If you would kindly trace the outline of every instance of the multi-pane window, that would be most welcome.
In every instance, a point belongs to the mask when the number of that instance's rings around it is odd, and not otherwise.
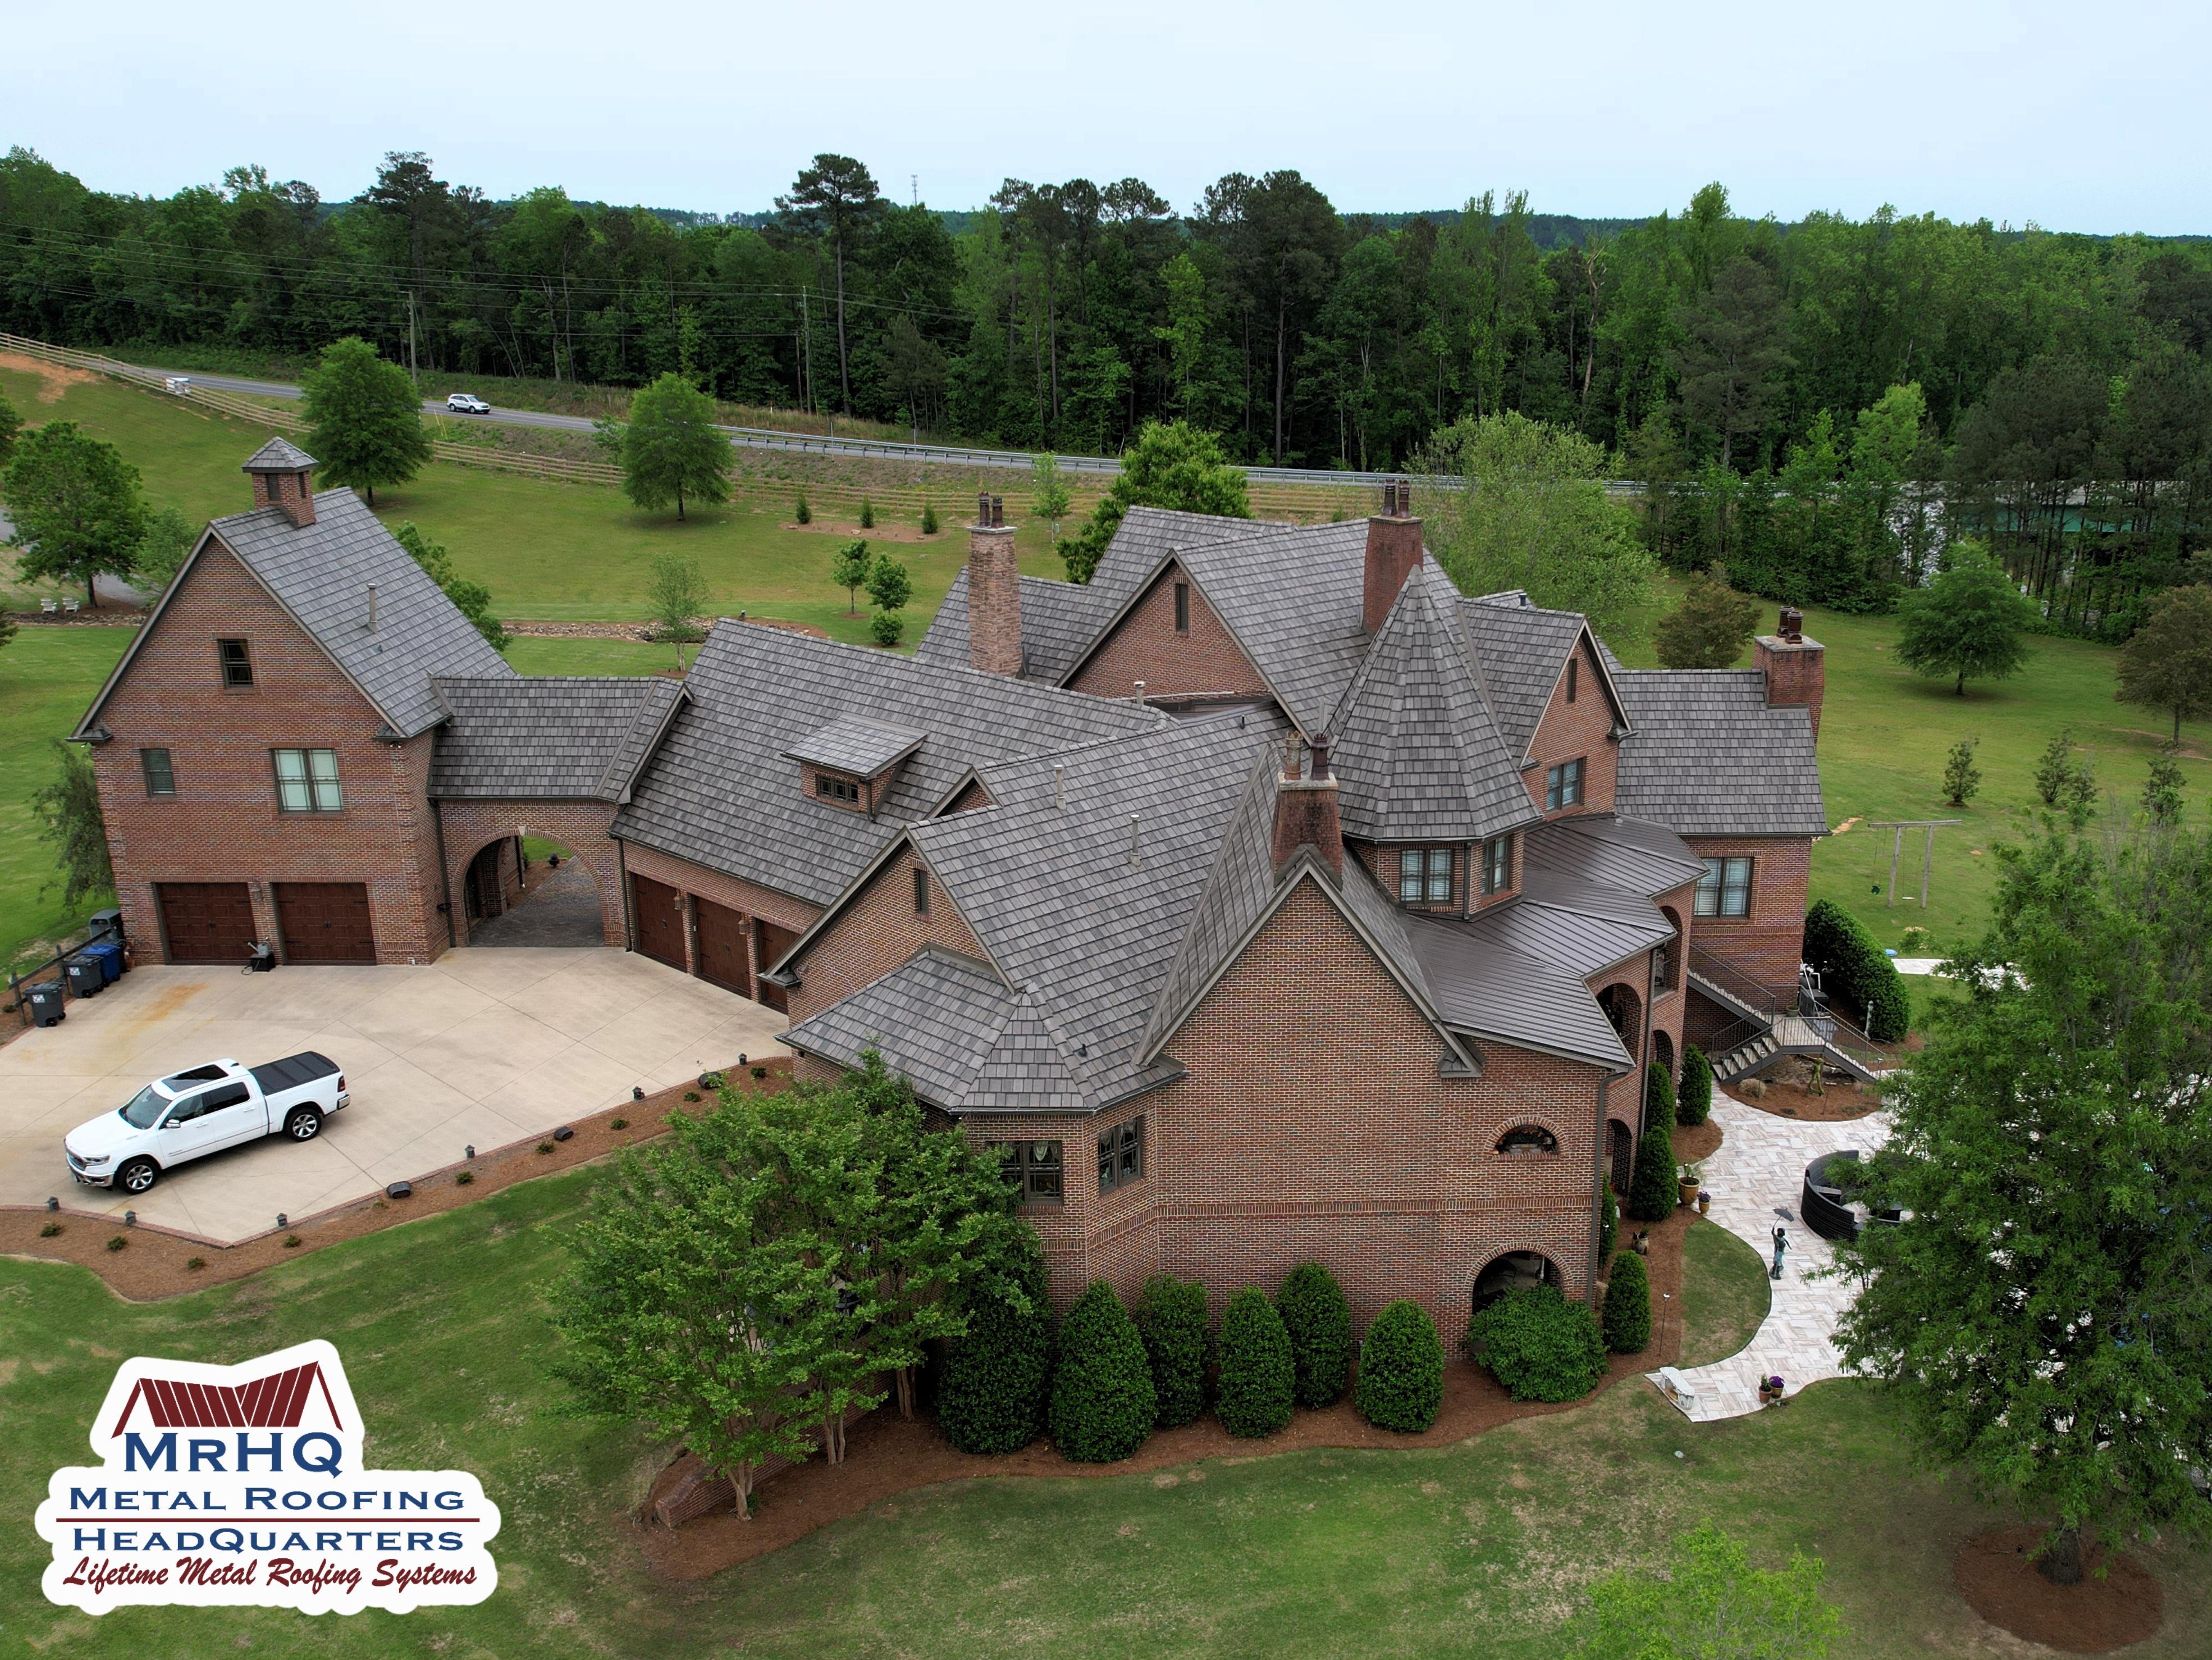
[[[1183,581],[1174,584],[1174,600],[1175,629],[1180,633],[1188,633],[1189,627],[1189,586]]]
[[[1402,848],[1400,854],[1400,895],[1402,904],[1419,905],[1448,903],[1452,898],[1454,880],[1454,849],[1447,848]]]
[[[272,751],[279,809],[287,813],[336,812],[343,808],[336,751],[329,749],[280,749]]]
[[[217,641],[222,684],[226,689],[250,689],[255,683],[247,641],[240,638],[226,638]]]
[[[824,772],[817,772],[816,776],[817,796],[846,804],[857,805],[860,798],[859,782],[851,777]]]
[[[1745,917],[1749,914],[1753,860],[1747,856],[1707,858],[1703,860],[1705,870],[1695,888],[1694,913],[1698,916]]]
[[[149,797],[173,796],[176,793],[171,751],[166,748],[149,748],[139,751],[146,793]]]
[[[1103,1195],[1142,1178],[1144,1172],[1144,1118],[1140,1116],[1097,1137],[1098,1191]]]
[[[1583,800],[1585,760],[1577,758],[1551,766],[1547,772],[1546,811],[1553,811],[1581,804]]]
[[[1508,891],[1512,886],[1512,842],[1510,836],[1503,836],[1487,840],[1483,845],[1484,873],[1483,891],[1486,895]]]
[[[929,909],[929,885],[927,873],[921,865],[916,864],[912,873],[914,912],[919,915],[927,915]]]
[[[1060,1204],[1063,1202],[1063,1170],[1062,1143],[1058,1140],[1025,1140],[994,1144],[1000,1158],[1002,1174],[1024,1203]]]

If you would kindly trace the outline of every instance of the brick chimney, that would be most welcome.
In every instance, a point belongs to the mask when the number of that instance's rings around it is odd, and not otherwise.
[[[1777,634],[1756,636],[1754,660],[1765,677],[1766,702],[1769,707],[1801,706],[1808,708],[1814,740],[1818,739],[1825,685],[1825,647],[1803,635],[1802,611],[1790,605],[1780,609]]]
[[[316,517],[311,475],[317,461],[280,437],[274,437],[241,466],[252,479],[255,508],[275,507],[282,510],[295,528],[314,524]]]
[[[1014,529],[1004,524],[1003,497],[982,493],[978,499],[978,518],[970,529],[967,597],[971,666],[982,672],[1012,677],[1019,675],[1023,664],[1021,611]]]
[[[1301,777],[1299,761],[1300,739],[1294,732],[1286,738],[1284,769],[1279,777],[1272,847],[1273,867],[1279,876],[1301,847],[1312,847],[1334,874],[1341,877],[1344,854],[1336,782],[1329,766],[1329,739],[1325,734],[1316,738],[1307,750],[1309,763]]]
[[[1411,482],[1400,480],[1383,484],[1382,513],[1369,518],[1364,582],[1363,626],[1370,635],[1381,628],[1407,575],[1423,560],[1422,521],[1411,514]]]

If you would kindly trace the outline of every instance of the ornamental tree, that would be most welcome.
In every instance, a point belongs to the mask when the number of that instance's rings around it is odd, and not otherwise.
[[[1369,1328],[1362,1345],[1355,1404],[1364,1417],[1376,1426],[1404,1433],[1419,1433],[1434,1424],[1442,1400],[1443,1354],[1437,1329],[1425,1310],[1412,1301],[1400,1300],[1386,1305]]]
[[[867,584],[873,565],[866,538],[854,538],[841,544],[832,557],[830,575],[834,585],[846,587],[848,592],[848,617],[857,614],[857,591]]]
[[[347,337],[325,348],[318,365],[304,380],[304,410],[311,428],[307,441],[325,484],[362,487],[372,508],[377,485],[402,483],[413,477],[431,458],[430,441],[422,425],[418,392],[405,370],[380,358],[373,345],[358,337]]]
[[[1759,611],[1758,601],[1728,587],[1725,567],[1717,562],[1692,578],[1683,599],[1659,624],[1654,639],[1659,662],[1667,668],[1717,669],[1732,667],[1741,657],[1754,632]]]
[[[1078,1462],[1108,1462],[1130,1456],[1149,1436],[1157,1416],[1157,1402],[1143,1341],[1109,1282],[1097,1280],[1079,1297],[1061,1325],[1059,1362],[1051,1395],[1050,1429],[1054,1444],[1065,1456]]]
[[[14,526],[18,573],[25,581],[62,580],[83,585],[88,605],[97,605],[96,577],[101,574],[128,576],[143,532],[144,516],[139,494],[139,474],[111,443],[85,435],[74,422],[52,421],[20,440],[0,484]]]
[[[1648,1347],[1653,1328],[1650,1280],[1643,1257],[1630,1250],[1613,1257],[1600,1325],[1607,1347],[1612,1353],[1624,1354],[1640,1353]]]
[[[714,427],[713,401],[690,381],[672,370],[635,394],[622,439],[624,491],[637,507],[651,512],[674,504],[679,522],[684,520],[686,499],[720,503],[728,500],[732,453],[726,437]]]
[[[1683,1126],[1693,1126],[1705,1122],[1711,1113],[1714,1079],[1711,1063],[1702,1049],[1695,1044],[1686,1044],[1682,1055],[1680,1082],[1677,1098],[1676,1122]]]
[[[1194,1421],[1205,1409],[1206,1372],[1212,1348],[1204,1286],[1196,1280],[1185,1281],[1163,1273],[1146,1280],[1134,1316],[1150,1364],[1156,1398],[1156,1426],[1169,1429]]]
[[[1054,1351],[1054,1336],[1043,1260],[1030,1234],[1007,1268],[1005,1291],[971,1283],[962,1299],[967,1331],[945,1343],[936,1402],[938,1421],[950,1442],[962,1451],[988,1455],[1015,1452],[1030,1444],[1044,1429]]]
[[[1654,1124],[1672,1125],[1676,1116],[1677,1101],[1674,1083],[1666,1068],[1656,1061],[1646,1064],[1644,1123],[1647,1129]]]
[[[912,597],[912,583],[910,575],[902,562],[886,556],[875,561],[866,579],[866,585],[874,605],[884,612],[894,612],[902,609]]]
[[[1638,1143],[1626,1209],[1629,1218],[1645,1222],[1662,1221],[1671,1216],[1678,1203],[1679,1189],[1672,1141],[1672,1125],[1663,1119],[1647,1124]]]
[[[2079,1580],[2081,1530],[2141,1535],[2155,1528],[2203,1539],[2212,1515],[2191,1480],[2212,1450],[2212,994],[2203,973],[2203,942],[2212,931],[2212,844],[2199,832],[2147,829],[2108,842],[2047,828],[2027,846],[2000,849],[1993,923],[1980,944],[1954,957],[1961,998],[1936,1006],[1927,1049],[1889,1090],[1890,1142],[1849,1184],[1874,1210],[1901,1216],[1838,1248],[1841,1265],[1861,1283],[1838,1341],[1852,1366],[1886,1383],[1928,1449],[2051,1523],[2040,1565],[2059,1584]]]
[[[1897,648],[1899,659],[1916,672],[1932,678],[1954,677],[1954,693],[1963,697],[1967,678],[2006,678],[2024,666],[2027,656],[2020,635],[2036,621],[2035,609],[1979,544],[1964,541],[1953,549],[1949,565],[1924,588],[1907,594],[1899,605],[1903,623]]]
[[[1224,1427],[1235,1437],[1256,1438],[1272,1435],[1287,1426],[1293,1411],[1295,1372],[1290,1336],[1278,1311],[1257,1287],[1246,1287],[1230,1298],[1221,1328],[1216,1412]]]
[[[1294,1373],[1293,1395],[1298,1407],[1317,1410],[1334,1403],[1346,1391],[1353,1351],[1351,1313],[1347,1298],[1335,1278],[1320,1263],[1305,1263],[1289,1271],[1274,1300],[1290,1341]]]

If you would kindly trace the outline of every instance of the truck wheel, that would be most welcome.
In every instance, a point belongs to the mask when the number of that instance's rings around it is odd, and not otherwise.
[[[303,1142],[313,1139],[319,1132],[322,1123],[321,1114],[313,1108],[301,1107],[289,1115],[285,1124],[286,1134],[296,1141]]]
[[[118,1173],[116,1182],[126,1192],[135,1195],[145,1193],[155,1184],[159,1176],[159,1168],[152,1160],[142,1158],[127,1162]]]

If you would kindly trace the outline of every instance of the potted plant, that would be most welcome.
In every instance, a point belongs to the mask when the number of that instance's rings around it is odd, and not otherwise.
[[[1686,1207],[1695,1205],[1702,1190],[1702,1168],[1697,1164],[1686,1164],[1678,1166],[1678,1195],[1680,1204]]]
[[[1697,1197],[1697,1209],[1699,1215],[1704,1216],[1709,1213],[1712,1200],[1712,1194],[1708,1190],[1700,1189]]]
[[[1778,1374],[1764,1377],[1759,1382],[1758,1393],[1760,1405],[1765,1407],[1779,1404],[1784,1398],[1784,1381]]]

